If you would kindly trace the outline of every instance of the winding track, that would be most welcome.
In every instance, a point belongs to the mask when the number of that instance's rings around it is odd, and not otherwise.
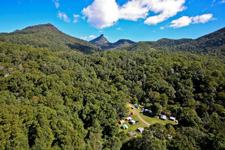
[[[150,124],[143,119],[140,115],[139,112],[137,112],[134,106],[132,104],[128,103],[129,106],[134,108],[133,110],[139,119],[143,122],[148,126],[150,126]]]

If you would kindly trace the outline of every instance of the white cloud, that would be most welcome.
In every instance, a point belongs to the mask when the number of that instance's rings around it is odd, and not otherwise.
[[[87,39],[86,35],[85,37],[84,37],[79,38],[83,40],[87,40]]]
[[[94,35],[89,35],[89,37],[88,35],[89,39],[95,39],[97,37]]]
[[[173,20],[171,23],[170,27],[177,28],[179,28],[187,26],[191,24],[205,23],[213,19],[213,15],[211,14],[204,14],[204,15],[192,17],[184,16],[176,20]]]
[[[88,18],[88,22],[93,26],[100,29],[112,26],[120,19],[136,21],[139,19],[147,19],[143,22],[148,25],[157,24],[171,17],[176,15],[179,12],[183,11],[186,7],[184,6],[185,0],[131,0],[124,4],[125,5],[119,6],[116,1],[117,0],[94,0],[94,2],[86,8],[83,9],[82,13]],[[152,16],[147,18],[147,15],[148,17],[150,11],[151,11],[159,15]]]
[[[80,15],[73,14],[73,19],[74,17],[73,22],[76,23],[77,23],[79,18],[80,18]]]
[[[90,35],[88,36],[80,37],[80,39],[85,40],[91,40],[97,38],[95,35]]]
[[[212,3],[211,7],[212,6],[215,4],[224,4],[225,2],[225,0],[213,0]]]
[[[190,25],[192,21],[192,18],[187,16],[184,16],[176,20],[174,20],[170,23],[173,23],[169,26],[171,27],[176,28],[178,28]]]
[[[120,27],[118,27],[117,29],[118,31],[122,31],[124,30]]]
[[[211,20],[213,16],[212,14],[204,14],[204,15],[193,17],[192,16],[193,22],[194,24],[199,23],[205,23]]]
[[[150,8],[148,4],[150,2],[146,2],[146,0],[132,0],[130,1],[129,1],[121,7],[119,9],[119,19],[122,19],[136,21],[140,18],[145,19],[147,16]]]
[[[166,29],[165,28],[164,26],[159,28],[162,30]]]
[[[52,0],[54,3],[56,8],[59,8],[60,6],[59,0]]]
[[[70,20],[67,15],[63,12],[60,12],[59,10],[57,17],[65,21],[66,22],[70,22]]]
[[[212,2],[211,6],[213,6],[216,1],[217,0],[212,0]]]
[[[109,27],[113,25],[118,21],[119,15],[119,7],[116,2],[115,0],[95,0],[91,5],[86,8],[83,9],[82,13],[86,16],[88,17],[88,22],[95,27],[101,29],[107,27]]]
[[[185,5],[184,7],[185,0],[152,0],[148,3],[150,3],[150,10],[154,12],[155,13],[159,13],[159,15],[153,16],[147,18],[144,23],[150,25],[155,25],[161,22],[166,20],[171,17],[175,16],[177,13],[182,11],[186,9]]]

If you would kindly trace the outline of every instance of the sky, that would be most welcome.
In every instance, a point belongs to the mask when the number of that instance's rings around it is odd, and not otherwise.
[[[0,32],[12,32],[18,29],[22,29],[34,25],[50,23],[66,34],[89,41],[97,37],[102,34],[111,42],[115,42],[120,39],[129,39],[135,41],[155,41],[164,38],[176,39],[185,38],[192,38],[194,39],[217,30],[221,28],[225,27],[225,0],[0,0]]]

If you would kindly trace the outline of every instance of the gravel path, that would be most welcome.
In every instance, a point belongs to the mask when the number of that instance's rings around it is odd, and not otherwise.
[[[150,126],[150,124],[143,119],[140,115],[139,112],[136,111],[135,108],[132,104],[128,103],[130,104],[128,104],[129,106],[134,108],[133,110],[139,119],[143,122],[148,126]]]

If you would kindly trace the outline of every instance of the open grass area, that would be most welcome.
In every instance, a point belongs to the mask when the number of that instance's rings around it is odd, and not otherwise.
[[[128,116],[123,119],[128,127],[128,129],[123,129],[119,128],[120,132],[124,131],[127,135],[128,132],[132,132],[136,133],[137,136],[141,136],[141,134],[137,133],[136,130],[137,128],[142,127],[147,127],[147,125],[139,119],[137,115],[134,113],[135,114],[131,116],[134,121],[139,120],[139,122],[133,125],[129,124],[130,123],[126,120],[125,120]],[[157,123],[161,123],[159,124],[166,125],[168,123],[173,124],[175,125],[176,123],[172,121],[168,120],[163,120],[156,118],[154,118],[142,113],[140,113],[141,109],[139,109],[135,108],[134,104],[133,107],[140,115],[143,119],[151,125]],[[129,109],[129,113],[134,112],[130,107],[128,104],[127,106]],[[121,127],[121,125],[118,126]]]
[[[136,114],[135,114],[131,116],[134,121],[139,120],[139,122],[133,125],[129,124],[129,122],[125,120],[127,117],[124,118],[125,122],[128,127],[128,129],[121,129],[120,127],[120,131],[124,131],[127,135],[128,132],[132,132],[136,133],[137,136],[142,135],[136,132],[136,130],[137,128],[142,127],[147,127],[147,125],[140,120],[137,116]],[[127,107],[129,107],[129,111],[130,113],[133,112],[132,110],[127,104]],[[120,126],[121,128],[121,125]]]
[[[140,110],[142,109],[133,108],[138,112],[141,114],[140,115],[143,119],[149,123],[150,123],[150,125],[157,123],[159,123],[163,125],[166,125],[168,123],[175,125],[178,124],[173,121],[166,119],[168,120],[162,120],[158,118],[154,118],[149,116],[146,114],[140,113],[142,111]]]

